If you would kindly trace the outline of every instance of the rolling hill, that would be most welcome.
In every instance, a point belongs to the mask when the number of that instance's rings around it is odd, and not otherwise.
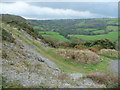
[[[114,49],[103,49],[103,48],[99,51],[97,53],[91,50],[87,46],[84,51],[84,49],[79,50],[71,47],[69,48],[63,47],[65,48],[55,48],[49,45],[54,39],[52,38],[55,38],[55,46],[58,41],[58,40],[63,41],[65,41],[64,45],[69,44],[73,45],[68,37],[64,35],[63,36],[64,32],[61,33],[49,28],[49,23],[48,25],[46,21],[41,21],[47,24],[43,27],[35,25],[36,26],[32,26],[30,21],[29,21],[25,19],[20,16],[5,14],[3,14],[1,19],[0,17],[0,23],[2,27],[0,28],[1,32],[0,36],[2,37],[2,41],[0,43],[2,45],[2,49],[0,49],[0,53],[2,56],[2,72],[0,72],[0,79],[2,83],[2,86],[0,83],[0,88],[96,88],[117,87],[118,84],[117,79],[117,74],[109,69],[108,66],[110,62],[115,60],[118,59],[117,55],[118,51]],[[112,46],[114,44],[112,41],[106,40],[104,44],[108,47]],[[101,41],[98,42],[94,41],[96,42],[92,42],[92,44],[101,44]],[[71,26],[69,27],[67,21],[66,22],[66,29],[72,27]],[[70,21],[71,25],[73,24],[70,19]],[[41,26],[43,24],[37,23]],[[59,24],[58,26],[54,25],[55,27],[59,27]],[[62,23],[58,21],[58,23],[64,24]],[[100,82],[96,80],[94,79],[98,79]],[[111,83],[115,83],[112,86]],[[106,41],[107,41],[108,44],[106,45]],[[71,34],[73,33],[69,31]],[[47,41],[45,37],[47,37]],[[84,24],[79,24],[82,25]],[[95,27],[98,28],[100,27]]]
[[[118,38],[118,23],[117,18],[108,18],[110,19],[105,18],[103,19],[74,19],[58,20],[28,20],[33,26],[33,27],[36,31],[37,32],[42,32],[46,31],[50,32],[54,32],[58,33],[66,38],[70,37],[68,36],[76,37],[81,39],[88,40],[86,37],[90,38],[89,39],[89,40],[93,40],[93,38],[95,39],[94,37],[96,37],[96,39],[104,39],[107,38],[111,40],[116,41]],[[50,34],[49,36],[51,37]],[[113,37],[115,38],[112,38]]]

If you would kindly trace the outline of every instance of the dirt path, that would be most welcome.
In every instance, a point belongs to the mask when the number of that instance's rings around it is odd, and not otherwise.
[[[112,60],[109,65],[109,69],[114,73],[118,73],[118,63],[120,63],[120,60]]]

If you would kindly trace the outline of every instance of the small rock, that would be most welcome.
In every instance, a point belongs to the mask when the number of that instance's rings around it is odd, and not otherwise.
[[[15,65],[12,63],[10,63],[10,65]]]
[[[81,73],[69,73],[71,74],[67,74],[73,79],[76,80],[83,77],[83,74]]]
[[[41,58],[37,57],[37,60],[41,62],[43,62],[45,61]]]
[[[64,85],[65,87],[72,86],[70,84],[66,83]]]
[[[58,68],[56,68],[53,70],[60,71],[60,69]]]
[[[20,49],[24,49],[24,47],[22,46],[20,46]]]
[[[91,85],[89,86],[94,85],[95,85],[95,84],[92,79],[88,78],[87,77],[84,81],[85,86],[86,85]]]

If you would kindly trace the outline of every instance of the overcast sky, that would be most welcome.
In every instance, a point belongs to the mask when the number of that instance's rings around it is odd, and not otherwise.
[[[28,2],[18,1],[16,2],[2,2],[0,3],[0,7],[3,7],[1,8],[0,9],[0,13],[3,14],[10,14],[19,15],[24,17],[28,19],[73,19],[90,18],[108,18],[117,17],[118,15],[118,3],[116,2]]]

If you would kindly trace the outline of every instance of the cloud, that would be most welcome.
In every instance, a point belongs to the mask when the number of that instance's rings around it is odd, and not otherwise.
[[[99,18],[106,17],[106,16],[93,13],[92,13],[89,11],[80,11],[69,9],[58,9],[58,8],[56,9],[48,7],[44,7],[29,5],[28,3],[24,2],[16,2],[14,3],[0,3],[0,7],[2,7],[2,9],[0,9],[0,12],[3,14],[13,14],[22,16],[26,18],[30,18],[41,19],[45,18],[46,19],[71,19],[86,18]]]
[[[31,2],[119,2],[119,0],[33,0],[35,1],[31,0],[1,0],[3,2],[13,2],[14,1],[14,2],[18,1]]]

